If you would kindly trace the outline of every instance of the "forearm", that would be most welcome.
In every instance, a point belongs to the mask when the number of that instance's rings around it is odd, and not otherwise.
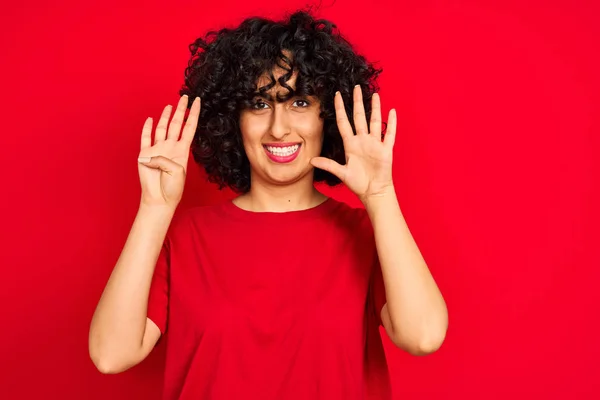
[[[391,330],[390,335],[393,342],[404,347],[428,351],[439,347],[444,339],[448,322],[447,308],[444,300],[412,236],[400,209],[393,186],[387,193],[365,201],[365,207],[373,225],[375,240],[384,282]]]
[[[146,324],[148,298],[155,266],[169,226],[175,211],[165,208],[148,208],[140,207],[120,256],[112,272],[93,316],[90,328],[89,346],[92,359],[110,358],[116,355],[130,358],[142,345]]]

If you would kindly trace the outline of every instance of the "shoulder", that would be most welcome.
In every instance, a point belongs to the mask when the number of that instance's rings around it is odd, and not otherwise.
[[[333,200],[336,204],[332,216],[336,221],[337,223],[341,224],[348,229],[358,233],[364,233],[368,234],[372,229],[370,219],[366,210],[362,207],[356,207],[341,201]]]
[[[195,206],[185,208],[177,210],[171,222],[169,229],[169,234],[174,235],[183,231],[189,231],[189,229],[210,227],[222,225],[223,219],[223,212],[224,202],[220,202],[215,204]]]
[[[376,247],[373,229],[369,215],[365,208],[360,206],[356,207],[344,202],[338,202],[333,213],[333,224],[337,225],[334,234],[343,237],[347,244],[352,244],[349,246],[345,246],[345,251],[351,250],[356,257],[361,260],[367,265],[372,265],[373,258],[376,253]]]

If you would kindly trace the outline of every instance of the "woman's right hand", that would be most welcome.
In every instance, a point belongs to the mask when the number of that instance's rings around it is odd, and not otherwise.
[[[152,118],[148,118],[143,126],[141,138],[141,147],[138,160],[138,169],[142,192],[141,199],[141,205],[152,206],[166,206],[175,209],[178,205],[182,197],[184,186],[190,147],[195,134],[201,107],[200,98],[196,98],[192,104],[188,117],[180,137],[181,128],[188,101],[188,97],[184,95],[179,100],[173,119],[169,122],[172,109],[172,105],[167,105],[164,109],[157,126],[154,139],[154,144],[152,144]]]

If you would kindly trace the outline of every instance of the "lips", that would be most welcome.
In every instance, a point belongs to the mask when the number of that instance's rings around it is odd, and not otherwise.
[[[272,144],[267,144],[263,145],[265,152],[269,159],[275,162],[280,163],[288,163],[292,161],[297,157],[300,152],[301,148],[301,143],[274,143]]]

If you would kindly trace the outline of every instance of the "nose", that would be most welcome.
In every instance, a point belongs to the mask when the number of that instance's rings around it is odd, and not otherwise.
[[[272,118],[271,129],[270,129],[272,137],[278,140],[280,140],[286,136],[290,133],[289,123],[288,123],[285,110],[281,107],[276,106]]]

